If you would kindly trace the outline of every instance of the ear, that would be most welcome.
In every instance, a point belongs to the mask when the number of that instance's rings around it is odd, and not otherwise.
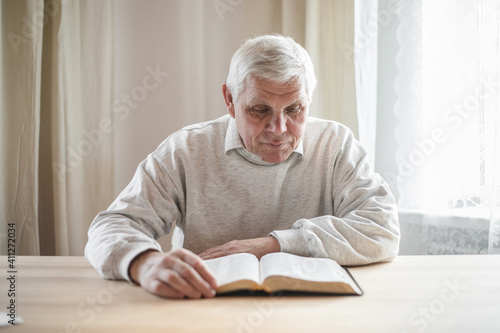
[[[233,98],[231,93],[227,87],[226,83],[224,83],[222,87],[222,90],[226,106],[231,117],[235,118],[235,111],[233,102]]]

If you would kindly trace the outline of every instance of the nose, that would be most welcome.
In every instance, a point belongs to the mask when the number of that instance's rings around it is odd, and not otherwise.
[[[275,112],[271,118],[269,123],[267,127],[269,131],[276,135],[280,135],[286,132],[287,130],[286,122],[287,122],[286,116],[282,113],[280,112]]]

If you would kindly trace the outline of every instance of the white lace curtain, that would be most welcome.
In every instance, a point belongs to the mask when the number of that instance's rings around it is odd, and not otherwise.
[[[398,171],[396,178],[402,228],[413,235],[417,242],[425,243],[427,253],[500,253],[500,38],[500,2],[493,0],[396,1],[397,12],[400,22],[397,31],[399,50],[396,62],[399,72],[393,87],[399,96],[394,108],[398,121],[395,136],[397,144],[396,160]]]

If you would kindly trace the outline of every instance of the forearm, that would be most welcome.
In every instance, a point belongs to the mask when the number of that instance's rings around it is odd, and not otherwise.
[[[391,260],[397,255],[399,246],[399,229],[397,225],[397,218],[391,217],[383,226],[368,219],[350,216],[342,219],[331,216],[324,216],[316,218],[300,220],[293,224],[293,229],[272,232],[280,243],[282,251],[299,255],[317,257],[328,257],[334,259],[342,265],[359,265],[382,261]]]
[[[123,217],[105,218],[101,219],[98,215],[89,229],[89,240],[85,249],[85,256],[101,276],[108,279],[117,279],[130,280],[128,271],[131,261],[139,254],[148,250],[152,250],[161,251],[161,247],[148,232],[145,232],[143,227]]]
[[[281,244],[282,251],[307,256],[332,258],[343,265],[358,265],[381,261],[392,260],[398,254],[400,236],[397,209],[396,203],[386,184],[381,180],[379,185],[376,181],[372,187],[365,186],[361,191],[362,186],[355,186],[355,190],[350,191],[348,196],[344,196],[342,203],[337,208],[336,214],[321,216],[309,219],[300,219],[293,224],[293,229],[273,232]],[[354,198],[349,201],[345,199],[347,197]]]
[[[154,240],[170,232],[174,221],[180,219],[181,214],[178,208],[180,206],[177,192],[177,188],[168,175],[163,170],[156,159],[150,155],[147,159],[140,164],[131,182],[110,206],[107,210],[98,214],[90,226],[88,233],[89,238],[85,251],[85,255],[101,276],[110,279],[122,279],[129,280],[128,269],[131,261],[139,254],[147,250],[154,250],[161,251],[161,246]]]

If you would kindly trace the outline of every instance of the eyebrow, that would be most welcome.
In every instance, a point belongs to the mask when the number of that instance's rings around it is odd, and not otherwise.
[[[250,105],[262,105],[271,106],[270,104],[261,98],[257,96],[254,95],[253,97],[252,95],[247,104]],[[302,105],[306,104],[306,100],[305,96],[300,96],[300,97],[291,103],[286,106],[287,107],[298,104]]]

